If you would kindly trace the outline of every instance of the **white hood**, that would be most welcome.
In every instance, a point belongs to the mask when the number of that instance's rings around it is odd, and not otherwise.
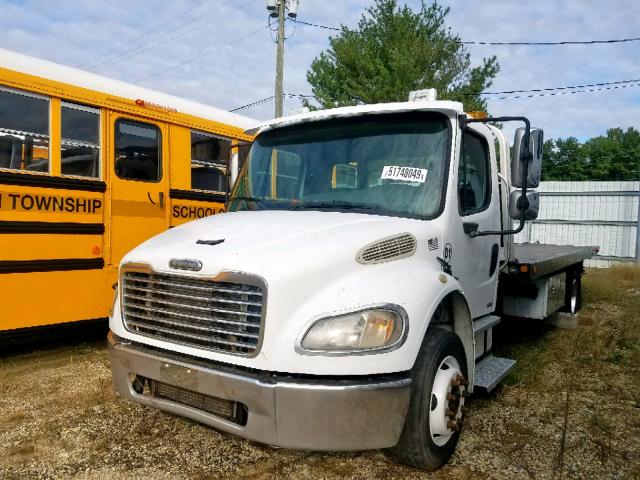
[[[165,232],[149,240],[127,254],[122,262],[147,263],[154,271],[212,278],[225,271],[257,275],[266,282],[267,298],[263,341],[259,354],[251,359],[220,352],[208,351],[142,336],[124,329],[117,304],[110,325],[116,335],[153,346],[203,358],[269,371],[327,374],[366,374],[379,371],[382,367],[375,363],[376,355],[359,355],[348,357],[323,357],[300,354],[294,350],[298,336],[316,319],[384,304],[400,305],[409,315],[409,329],[422,327],[431,297],[443,288],[436,278],[441,269],[436,258],[442,250],[432,248],[434,242],[443,246],[439,222],[355,213],[308,211],[253,211],[227,213],[192,222]],[[417,249],[411,257],[378,264],[361,264],[355,259],[358,251],[372,242],[400,233],[411,233],[417,238]],[[402,354],[405,349],[418,350],[420,341],[410,336],[405,345],[385,355],[384,372],[395,372],[409,369],[415,356]],[[191,259],[203,262],[200,272],[186,272],[170,269],[170,259]],[[215,245],[197,244],[198,240],[225,240]]]
[[[130,261],[150,263],[157,271],[170,271],[168,264],[171,258],[187,258],[200,260],[203,264],[200,274],[210,277],[223,270],[249,273],[261,276],[269,282],[283,275],[294,275],[299,270],[307,272],[314,268],[323,269],[331,265],[351,261],[354,265],[357,251],[371,242],[395,234],[415,230],[420,221],[364,214],[310,211],[247,211],[222,214],[189,223],[160,234],[141,245],[123,259],[123,263]],[[225,240],[217,245],[196,244],[197,240]]]

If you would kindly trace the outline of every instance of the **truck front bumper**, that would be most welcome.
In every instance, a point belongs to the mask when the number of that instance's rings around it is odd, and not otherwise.
[[[409,401],[411,380],[408,375],[345,379],[319,378],[308,376],[303,379],[285,375],[246,371],[178,356],[169,352],[152,349],[120,338],[109,332],[108,345],[114,384],[117,391],[122,397],[194,420],[250,440],[285,448],[312,450],[359,450],[390,447],[397,443],[403,427]],[[243,416],[234,418],[214,414],[216,401],[224,405],[242,406]],[[154,390],[159,384],[165,394],[159,395]]]

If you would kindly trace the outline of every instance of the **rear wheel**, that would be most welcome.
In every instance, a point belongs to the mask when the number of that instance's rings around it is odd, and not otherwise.
[[[427,332],[413,371],[412,393],[403,431],[397,445],[390,451],[401,462],[414,467],[430,471],[436,470],[446,462],[453,452],[458,441],[463,419],[465,397],[468,397],[466,358],[461,341],[454,333],[438,328],[433,328]]]
[[[571,269],[566,272],[565,295],[565,304],[562,311],[574,314],[580,310],[582,306],[582,299],[581,282],[582,266],[578,268]]]

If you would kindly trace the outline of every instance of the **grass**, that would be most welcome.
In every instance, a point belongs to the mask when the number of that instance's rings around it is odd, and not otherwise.
[[[216,432],[197,423],[120,399],[114,395],[104,342],[63,346],[0,358],[0,416],[0,479],[9,478],[155,478],[377,478],[454,479],[497,478],[640,478],[640,394],[636,392],[640,377],[640,267],[625,266],[606,270],[589,269],[583,281],[584,304],[576,330],[558,330],[542,322],[506,318],[495,333],[496,355],[514,358],[519,362],[503,386],[485,396],[473,396],[461,441],[451,463],[435,474],[427,474],[394,464],[382,452],[340,453],[309,453],[273,449]]]
[[[506,319],[495,333],[496,355],[518,359],[517,366],[504,381],[505,385],[524,387],[538,385],[545,375],[545,371],[553,361],[571,356],[578,375],[590,374],[595,375],[611,374],[630,373],[636,384],[640,384],[637,368],[640,362],[640,266],[626,265],[605,269],[589,269],[583,279],[583,309],[580,313],[577,330],[559,332],[544,322],[519,319]],[[621,368],[629,371],[620,372]]]

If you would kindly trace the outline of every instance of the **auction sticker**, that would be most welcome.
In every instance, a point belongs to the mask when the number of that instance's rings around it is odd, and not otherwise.
[[[425,183],[428,170],[419,168],[395,166],[384,166],[381,176],[382,179],[395,180],[419,183]]]

